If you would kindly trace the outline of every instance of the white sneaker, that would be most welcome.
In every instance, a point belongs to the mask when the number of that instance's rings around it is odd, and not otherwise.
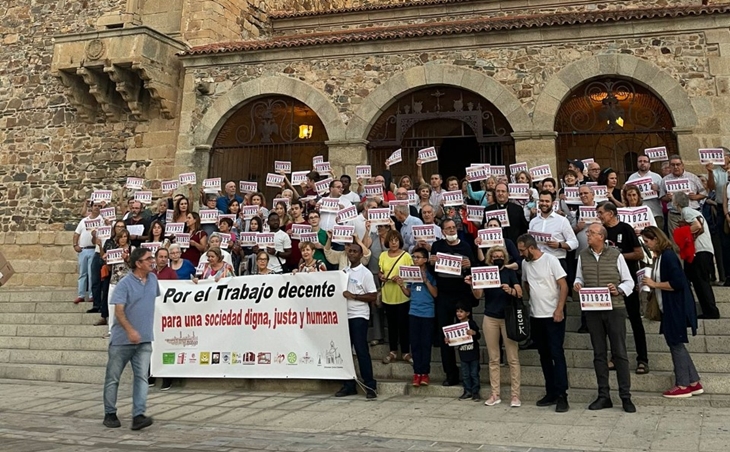
[[[501,400],[499,396],[493,394],[485,401],[485,405],[488,406],[493,406],[498,404],[501,403]]]
[[[521,407],[521,402],[519,398],[517,397],[512,397],[510,405],[512,407]]]

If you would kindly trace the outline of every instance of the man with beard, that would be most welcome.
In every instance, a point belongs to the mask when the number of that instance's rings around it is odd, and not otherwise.
[[[542,369],[545,381],[546,395],[536,403],[539,407],[556,405],[556,412],[567,412],[569,408],[567,397],[568,382],[567,367],[564,350],[565,326],[565,305],[568,292],[566,273],[555,256],[543,252],[539,249],[535,240],[530,234],[523,234],[517,240],[518,250],[524,259],[522,265],[523,296],[530,302],[531,330],[531,338],[537,345]]]
[[[567,252],[574,250],[578,247],[578,241],[567,219],[553,211],[553,205],[555,197],[554,193],[543,189],[539,196],[538,202],[539,214],[531,220],[530,224],[529,231],[534,232],[547,233],[552,236],[549,240],[538,245],[541,251],[557,257],[567,274],[567,263],[566,258]]]
[[[650,161],[648,157],[644,155],[642,155],[637,158],[637,163],[638,171],[630,175],[627,181],[627,184],[636,179],[648,177],[652,178],[652,190],[656,191],[658,195],[660,185],[662,180],[662,176],[650,170]],[[643,199],[641,204],[648,206],[651,210],[656,222],[658,228],[663,229],[664,223],[664,216],[663,216],[661,203],[658,197],[651,199]]]
[[[506,209],[510,225],[509,227],[503,227],[503,235],[505,239],[509,239],[515,242],[519,236],[527,232],[528,228],[528,223],[525,217],[523,208],[515,203],[509,202],[509,194],[507,184],[503,183],[498,183],[495,188],[495,203],[485,208],[485,214],[486,218],[493,216],[488,213],[492,211]]]
[[[471,246],[458,238],[456,224],[452,219],[446,219],[442,224],[444,239],[435,241],[432,245],[429,263],[433,273],[437,258],[437,253],[445,253],[462,257],[462,274],[458,276],[434,272],[439,289],[439,293],[436,302],[436,320],[438,331],[434,339],[441,349],[441,357],[446,379],[443,383],[444,386],[454,386],[458,384],[459,378],[459,371],[457,367],[454,348],[445,343],[442,328],[455,323],[456,307],[457,303],[462,302],[473,307],[475,301],[470,286],[464,283],[464,277],[470,273],[470,269],[476,261]]]

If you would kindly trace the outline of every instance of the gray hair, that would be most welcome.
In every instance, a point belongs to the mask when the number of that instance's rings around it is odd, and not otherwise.
[[[173,243],[168,247],[168,251],[172,252],[170,251],[176,250],[182,252],[182,249],[179,244],[175,243]]]
[[[220,233],[218,232],[214,232],[209,236],[209,240],[215,237],[222,241],[222,237]]]
[[[402,214],[408,216],[410,212],[409,207],[410,206],[399,205],[394,207],[394,213]]]
[[[683,192],[674,192],[672,198],[674,205],[680,209],[684,208],[689,206],[689,198],[687,194]]]

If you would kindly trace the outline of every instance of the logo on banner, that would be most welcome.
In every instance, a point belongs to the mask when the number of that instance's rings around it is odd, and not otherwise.
[[[313,359],[312,358],[307,351],[300,359],[300,363],[303,364],[311,364],[313,363]]]
[[[218,365],[216,364],[220,364],[220,359],[221,357],[220,352],[213,352],[211,356],[211,364]]]
[[[297,364],[297,357],[296,353],[292,352],[289,352],[287,355],[287,360],[288,364],[293,365]]]
[[[259,352],[257,356],[257,360],[258,364],[271,364],[271,353],[269,352]]]
[[[210,352],[200,352],[200,364],[202,365],[206,365],[210,364]]]
[[[166,343],[176,346],[188,347],[189,346],[193,347],[198,345],[198,338],[194,332],[185,336],[184,337],[181,331],[178,336],[166,339],[165,340]]]
[[[252,365],[256,364],[256,354],[252,351],[248,351],[250,352],[245,352],[242,357],[242,363],[245,365]]]
[[[176,360],[176,356],[175,353],[163,353],[162,356],[162,361],[163,365],[171,365],[175,364]]]

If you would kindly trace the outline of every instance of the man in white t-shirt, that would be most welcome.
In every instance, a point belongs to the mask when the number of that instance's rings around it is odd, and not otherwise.
[[[268,269],[275,273],[281,273],[283,264],[284,264],[291,253],[292,246],[290,237],[287,233],[280,229],[280,220],[278,214],[271,212],[268,218],[269,231],[275,234],[274,237],[274,247],[267,247],[266,251],[269,256]]]
[[[342,197],[349,200],[353,205],[357,205],[361,200],[360,196],[356,193],[350,190],[351,186],[351,177],[348,175],[341,175],[340,180],[343,186],[342,193]]]
[[[640,155],[637,159],[637,165],[638,171],[630,175],[627,181],[627,184],[636,179],[647,177],[652,178],[652,190],[659,192],[662,179],[662,176],[650,170],[650,158],[644,155]],[[663,229],[664,223],[664,218],[660,201],[658,197],[651,199],[642,201],[642,204],[647,206],[651,209],[657,225],[661,229]]]
[[[531,339],[537,344],[543,373],[545,379],[546,395],[537,402],[537,406],[545,406],[556,405],[556,412],[566,412],[569,408],[567,397],[568,382],[567,367],[563,345],[565,336],[565,307],[568,291],[565,271],[556,257],[540,251],[534,238],[528,234],[523,234],[517,240],[517,247],[523,259],[522,270],[523,291],[525,298],[529,298],[531,319]]]
[[[86,220],[96,220],[101,219],[100,215],[101,203],[95,201],[91,206],[91,211],[89,215],[78,223],[73,236],[73,249],[78,255],[79,276],[78,279],[78,295],[74,302],[76,304],[84,301],[87,295],[90,299],[92,294],[91,289],[92,278],[91,266],[95,251],[91,229],[87,229]]]
[[[363,251],[359,244],[354,243],[348,245],[346,250],[349,266],[344,269],[348,279],[347,290],[342,293],[347,301],[347,314],[351,345],[355,350],[362,380],[366,389],[366,399],[377,399],[376,388],[367,336],[370,312],[370,304],[376,302],[377,292],[374,278],[370,270],[361,263]],[[356,380],[347,380],[335,395],[337,397],[343,397],[356,394]]]

